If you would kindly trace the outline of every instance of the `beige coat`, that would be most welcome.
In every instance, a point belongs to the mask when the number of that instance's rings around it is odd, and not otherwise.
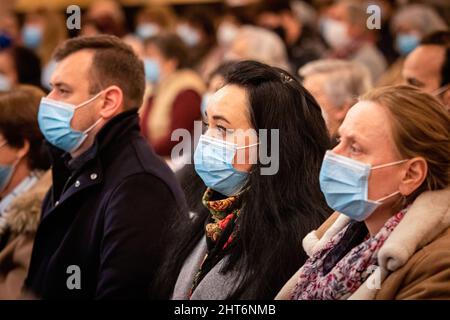
[[[0,250],[0,300],[21,298],[21,292],[24,280],[27,274],[33,245],[34,237],[39,223],[41,212],[41,204],[43,199],[51,184],[51,175],[48,171],[29,191],[15,199],[11,205],[10,209],[0,218],[0,239],[4,241],[3,237],[6,237],[6,244]]]
[[[450,299],[450,188],[443,190],[424,193],[417,198],[402,220],[382,246],[378,254],[378,269],[367,280],[349,299]],[[318,229],[307,235],[303,242],[304,249],[310,256],[322,248],[326,243],[330,239],[346,226],[351,219],[336,212]],[[275,299],[289,299],[298,278],[298,271],[281,290]]]

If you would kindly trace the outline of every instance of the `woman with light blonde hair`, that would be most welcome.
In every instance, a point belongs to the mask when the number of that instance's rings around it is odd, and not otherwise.
[[[320,186],[329,206],[336,211],[320,228],[307,235],[303,241],[303,247],[310,257],[278,294],[277,299],[311,300],[346,299],[450,299],[450,117],[440,102],[430,95],[408,86],[393,86],[373,90],[362,96],[357,104],[351,108],[339,130],[340,143],[325,155],[320,174]]]

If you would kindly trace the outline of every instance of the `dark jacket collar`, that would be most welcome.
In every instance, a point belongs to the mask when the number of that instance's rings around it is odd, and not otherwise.
[[[127,135],[133,130],[139,133],[139,121],[137,112],[137,109],[126,111],[116,116],[106,123],[97,134],[92,146],[82,154],[76,158],[72,158],[70,154],[61,150],[60,149],[49,144],[48,143],[52,157],[52,161],[54,165],[58,162],[65,165],[64,166],[67,170],[73,173],[79,171],[88,163],[97,158],[100,152],[108,148],[114,140],[115,141],[120,140],[120,138]]]

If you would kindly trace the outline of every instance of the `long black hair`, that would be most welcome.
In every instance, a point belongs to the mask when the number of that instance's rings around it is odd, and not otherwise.
[[[319,173],[323,157],[330,143],[325,123],[321,115],[320,108],[315,100],[292,75],[283,70],[253,61],[244,61],[234,64],[225,76],[225,85],[236,85],[245,89],[248,97],[251,121],[255,130],[264,129],[279,129],[279,169],[275,175],[261,175],[262,164],[258,162],[253,167],[249,175],[246,191],[241,195],[242,207],[236,241],[228,254],[227,262],[221,271],[225,273],[231,270],[237,271],[240,279],[228,299],[273,299],[284,284],[305,261],[307,257],[302,248],[302,240],[306,234],[320,225],[330,213],[319,187]],[[182,264],[204,235],[204,225],[209,213],[205,209],[199,211],[192,224],[180,229],[176,245],[170,252],[160,274],[163,285],[158,287],[161,298],[168,298],[171,293]],[[271,150],[271,137],[269,133],[266,146],[259,146]]]

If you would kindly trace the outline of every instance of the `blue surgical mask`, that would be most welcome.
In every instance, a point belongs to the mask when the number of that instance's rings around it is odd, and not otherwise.
[[[330,151],[326,152],[320,173],[320,186],[328,204],[331,208],[357,221],[362,221],[369,217],[382,203],[385,200],[395,195],[399,194],[399,190],[395,192],[375,201],[368,199],[368,182],[371,170],[377,169],[400,164],[409,160],[403,160],[373,167],[369,164],[363,163],[350,158],[338,155]]]
[[[38,48],[41,43],[42,39],[42,28],[34,25],[26,25],[23,27],[22,34],[23,42],[25,46],[31,49],[35,49]]]
[[[398,34],[396,38],[396,46],[399,52],[402,56],[406,56],[407,55],[415,49],[419,44],[420,40],[418,36],[410,34]]]
[[[14,165],[0,165],[0,192],[2,192],[6,188],[10,181],[14,172],[15,167],[15,163]],[[7,144],[6,141],[0,145],[0,148],[4,147]]]
[[[40,104],[38,115],[38,121],[40,129],[46,140],[56,147],[67,152],[72,152],[78,149],[86,139],[90,131],[101,122],[101,118],[86,130],[81,132],[71,128],[71,121],[74,115],[76,109],[85,106],[97,98],[104,91],[102,91],[90,99],[76,106],[71,104],[47,98],[42,98]]]
[[[153,36],[157,35],[160,29],[158,25],[151,23],[144,23],[137,26],[136,31],[137,36],[142,40],[144,40]]]
[[[160,70],[158,62],[151,58],[144,58],[144,65],[145,77],[148,82],[154,83],[158,82],[160,75]]]
[[[9,78],[2,74],[0,74],[0,92],[2,92],[9,91],[11,88],[11,80],[10,82]]]
[[[258,145],[254,144],[243,147],[237,147],[237,145],[232,143],[202,135],[200,139],[194,154],[194,159],[195,169],[197,173],[202,179],[206,186],[226,196],[230,196],[238,194],[244,186],[248,178],[248,173],[238,171],[233,167],[232,162],[238,149],[242,149]]]
[[[190,27],[186,25],[179,25],[176,30],[176,32],[178,35],[184,42],[186,44],[190,47],[194,47],[200,43],[200,37],[197,31]]]

